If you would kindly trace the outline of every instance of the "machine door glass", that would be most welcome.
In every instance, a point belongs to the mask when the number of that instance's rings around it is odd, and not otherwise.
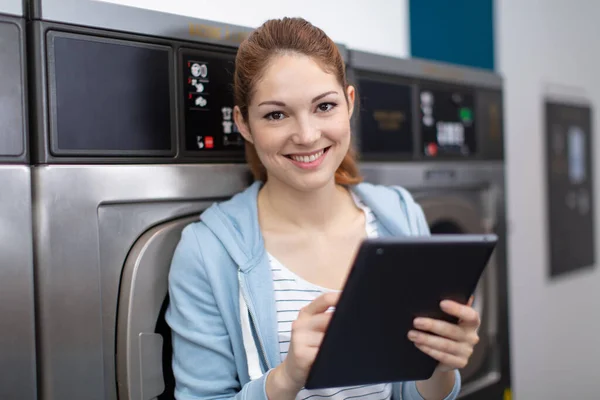
[[[171,368],[172,351],[170,331],[164,319],[164,315],[168,302],[168,275],[172,257],[184,227],[198,219],[197,215],[171,221],[157,226],[144,233],[133,246],[125,262],[120,287],[117,323],[116,364],[118,381],[119,399],[127,400],[173,399],[174,380]]]
[[[441,196],[423,198],[418,200],[423,209],[432,234],[474,234],[484,233],[480,213],[475,206],[463,198],[457,197]],[[479,332],[480,340],[471,358],[468,366],[460,372],[465,383],[477,380],[481,375],[485,375],[486,360],[488,351],[491,345],[490,337],[487,333],[496,329],[495,312],[489,312],[495,301],[491,295],[491,286],[488,281],[488,274],[493,262],[492,260],[483,275],[477,288],[475,294],[474,308],[479,312],[482,322]]]

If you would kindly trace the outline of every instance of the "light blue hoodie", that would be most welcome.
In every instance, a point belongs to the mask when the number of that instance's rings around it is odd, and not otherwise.
[[[200,221],[185,227],[174,255],[169,275],[170,304],[165,317],[172,330],[173,358],[173,370],[176,381],[176,399],[183,400],[235,399],[267,400],[265,389],[266,378],[272,369],[281,363],[278,343],[275,300],[271,271],[258,221],[257,196],[262,183],[257,181],[247,189],[227,201],[215,204],[202,213]],[[429,235],[429,230],[422,210],[407,191],[399,187],[387,187],[362,183],[349,188],[375,213],[379,236]],[[415,382],[394,383],[393,400],[423,400],[416,388]],[[456,398],[460,390],[460,374],[456,372],[456,383],[447,400]]]

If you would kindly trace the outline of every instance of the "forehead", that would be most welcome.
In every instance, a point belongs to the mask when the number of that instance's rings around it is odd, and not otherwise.
[[[275,56],[270,60],[261,79],[256,84],[253,98],[253,102],[269,100],[277,100],[284,101],[296,98],[310,97],[311,98],[326,91],[333,90],[339,91],[341,87],[335,75],[331,72],[324,69],[322,65],[312,58],[305,55],[294,53],[288,53]]]

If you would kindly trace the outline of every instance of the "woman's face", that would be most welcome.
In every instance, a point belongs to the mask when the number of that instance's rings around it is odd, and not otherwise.
[[[274,180],[302,191],[315,190],[333,181],[335,172],[341,163],[349,148],[350,142],[350,119],[354,102],[354,88],[350,87],[346,90],[348,103],[345,98],[344,89],[338,82],[335,75],[325,72],[321,66],[308,56],[296,54],[287,54],[274,57],[267,67],[263,77],[256,85],[254,94],[248,108],[248,120],[245,125],[236,106],[236,122],[245,138],[254,144],[258,155],[267,171],[269,181]]]

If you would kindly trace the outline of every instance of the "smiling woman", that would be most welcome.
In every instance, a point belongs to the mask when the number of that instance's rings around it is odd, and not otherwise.
[[[419,349],[440,361],[439,367],[429,380],[418,382],[379,382],[367,385],[311,391],[303,388],[340,293],[344,285],[359,246],[364,239],[397,235],[428,235],[429,231],[422,210],[404,188],[363,184],[351,149],[350,119],[354,110],[355,90],[346,80],[344,63],[336,44],[321,30],[299,17],[268,21],[256,30],[241,45],[237,53],[234,89],[235,100],[234,119],[246,142],[247,160],[256,180],[248,189],[229,200],[212,206],[202,214],[200,221],[185,228],[174,256],[169,276],[170,303],[165,317],[172,330],[174,372],[177,399],[240,399],[279,400],[312,398],[382,400],[455,399],[460,389],[460,376],[456,370],[466,365],[477,339],[478,315],[471,307],[452,302],[441,306],[446,313],[463,318],[459,325],[426,319],[415,321],[414,329],[406,333]],[[370,364],[355,367],[369,369]]]
[[[236,122],[246,138],[246,154],[249,165],[256,179],[266,182],[269,177],[254,144],[254,140],[261,141],[261,133],[273,129],[287,129],[288,134],[293,134],[297,149],[290,149],[297,154],[307,155],[334,145],[321,145],[332,140],[336,142],[335,155],[324,153],[328,158],[333,158],[331,164],[336,165],[335,181],[340,184],[358,184],[361,180],[350,141],[350,126],[349,119],[353,112],[355,91],[347,82],[343,59],[336,45],[324,32],[301,19],[287,18],[279,21],[269,21],[255,31],[253,35],[240,46],[236,61],[234,93],[238,111]],[[272,125],[262,123],[251,124],[256,112]],[[301,169],[303,164],[295,164]],[[319,139],[316,135],[325,136]],[[277,48],[272,47],[277,42]]]
[[[247,152],[250,156],[254,151],[258,156],[253,158],[253,167],[259,171],[269,171],[266,178],[274,181],[269,185],[279,185],[282,181],[298,190],[314,190],[327,184],[332,178],[346,156],[350,147],[350,121],[354,100],[354,87],[339,83],[339,78],[325,70],[321,64],[309,56],[288,51],[282,51],[271,56],[269,61],[265,66],[262,78],[254,88],[252,99],[246,107],[237,106],[235,110],[235,118],[241,133],[247,141]],[[244,66],[245,49],[241,47],[237,62]],[[246,109],[247,117],[244,118],[242,109]],[[313,155],[319,156],[316,160]]]

